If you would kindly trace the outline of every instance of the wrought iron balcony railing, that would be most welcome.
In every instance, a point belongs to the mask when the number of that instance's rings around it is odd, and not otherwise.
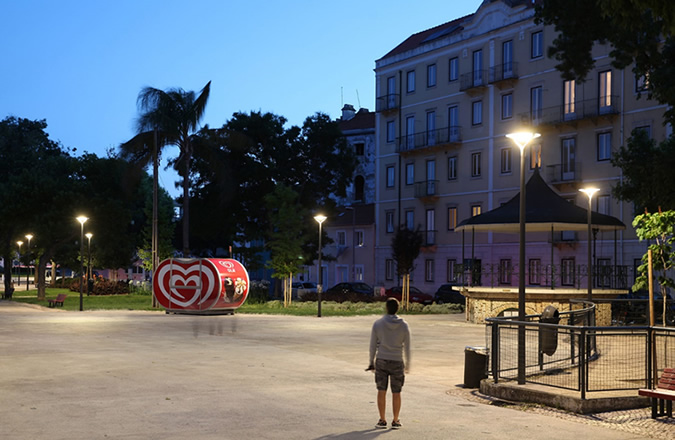
[[[430,147],[441,146],[450,144],[461,143],[461,126],[452,126],[413,134],[406,135],[398,139],[398,144],[397,153],[408,152],[418,149],[425,149]]]

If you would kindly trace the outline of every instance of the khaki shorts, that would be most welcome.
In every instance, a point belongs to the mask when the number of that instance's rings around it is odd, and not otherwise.
[[[391,383],[391,389],[392,393],[400,393],[405,380],[404,367],[404,362],[398,361],[380,359],[376,359],[375,380],[378,391],[387,391],[389,380]]]

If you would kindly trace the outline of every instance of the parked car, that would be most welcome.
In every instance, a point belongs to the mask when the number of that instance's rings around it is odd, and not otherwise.
[[[450,303],[451,304],[458,304],[465,305],[466,299],[459,291],[457,286],[453,284],[444,284],[439,287],[434,296],[434,301],[438,304]]]
[[[421,291],[417,288],[413,286],[410,286],[409,297],[411,303],[418,303],[426,305],[432,304],[434,302],[434,298],[432,296]],[[402,287],[400,286],[390,288],[385,291],[385,296],[389,297],[393,297],[401,301],[402,299]]]
[[[309,282],[292,282],[292,296],[300,299],[308,293],[317,293],[317,287],[315,283]]]
[[[343,282],[337,284],[324,292],[331,294],[350,294],[350,293],[369,296],[374,296],[374,291],[372,287],[365,283],[361,282]]]

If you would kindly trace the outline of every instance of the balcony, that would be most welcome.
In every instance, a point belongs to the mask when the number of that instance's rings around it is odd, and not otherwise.
[[[518,66],[516,62],[511,62],[491,67],[489,71],[489,78],[488,80],[490,84],[496,84],[499,88],[506,87],[512,87],[514,82],[518,79],[518,75],[517,70]]]
[[[400,107],[400,94],[387,94],[376,99],[376,112],[390,112],[397,111]]]
[[[414,189],[415,197],[422,200],[426,202],[430,202],[434,201],[438,199],[438,180],[425,180],[427,181],[416,182],[414,185]]]
[[[596,123],[602,118],[612,118],[619,113],[619,96],[612,95],[603,98],[602,100],[597,98],[588,100],[578,101],[561,105],[528,112],[519,114],[520,118],[523,123],[528,123],[534,126],[545,125],[556,125],[567,124],[576,126],[577,123],[583,120],[589,120]]]
[[[488,76],[486,70],[476,70],[469,73],[462,74],[460,77],[460,91],[465,91],[470,94],[477,94],[482,93],[488,84]]]
[[[396,152],[405,155],[417,152],[423,151],[427,152],[434,149],[445,148],[459,146],[461,143],[461,126],[452,126],[408,135],[398,138],[398,144]]]
[[[573,162],[566,164],[558,164],[546,166],[546,173],[547,180],[561,192],[576,191],[580,188],[581,182],[581,162]]]

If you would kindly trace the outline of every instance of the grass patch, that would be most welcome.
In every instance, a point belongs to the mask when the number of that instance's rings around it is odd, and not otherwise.
[[[163,308],[152,308],[152,296],[145,294],[137,294],[133,293],[126,295],[111,295],[83,296],[83,310],[135,310],[164,312]],[[317,316],[318,303],[314,301],[295,301],[288,307],[284,309],[282,301],[276,300],[258,304],[245,302],[235,313],[248,314],[268,314],[302,316]],[[354,316],[379,315],[384,313],[385,307],[384,302],[358,302],[354,303],[348,302],[339,303],[331,301],[322,301],[322,316]],[[44,306],[48,306],[47,299],[52,299],[62,293],[68,295],[62,309],[72,311],[79,311],[79,292],[73,292],[68,289],[56,288],[46,288],[46,300],[37,300],[37,290],[19,291],[14,293],[13,301]],[[424,306],[420,304],[411,304],[409,311],[400,310],[400,315],[413,314],[447,314],[462,313],[463,307],[451,304]]]

